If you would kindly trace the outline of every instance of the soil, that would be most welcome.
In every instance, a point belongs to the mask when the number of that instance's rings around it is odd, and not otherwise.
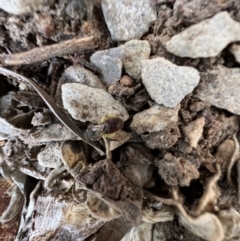
[[[63,142],[70,146],[63,164],[40,166],[37,157],[39,152],[50,145],[52,140],[62,142],[66,140],[64,136],[60,138],[53,135],[46,142],[44,129],[47,133],[65,132],[58,119],[29,84],[20,82],[11,76],[0,75],[0,105],[0,117],[5,119],[17,129],[9,129],[10,137],[0,142],[1,154],[0,166],[4,171],[0,178],[11,178],[13,172],[29,173],[26,180],[28,188],[24,188],[25,201],[20,212],[9,222],[0,225],[0,240],[14,240],[17,235],[19,240],[36,240],[75,240],[81,236],[80,240],[106,240],[106,232],[117,241],[122,239],[131,228],[140,224],[142,199],[146,194],[144,190],[164,199],[173,199],[173,189],[177,188],[181,205],[193,216],[206,191],[208,185],[218,172],[218,166],[221,165],[221,173],[214,190],[215,200],[210,200],[202,212],[210,212],[216,215],[222,210],[234,209],[240,213],[239,192],[238,144],[239,136],[239,116],[205,103],[194,97],[195,90],[181,101],[178,122],[158,132],[137,135],[130,127],[133,116],[137,113],[147,109],[154,104],[143,85],[136,82],[123,73],[124,80],[107,88],[108,92],[126,108],[130,116],[129,120],[125,122],[122,130],[131,134],[124,144],[106,155],[112,159],[102,157],[98,152],[88,145],[82,149],[87,162],[77,163],[82,153],[78,148],[79,144],[77,136],[69,136],[69,142]],[[77,52],[64,53],[59,56],[47,58],[39,62],[5,67],[35,81],[50,97],[55,98],[58,82],[65,69],[70,66],[80,65],[99,76],[98,69],[90,63],[90,56],[97,51],[116,47],[121,44],[113,41],[105,22],[100,3],[96,1],[91,18],[86,12],[83,19],[68,16],[64,10],[69,1],[61,0],[49,10],[22,15],[12,15],[0,10],[0,52],[1,56],[27,51],[35,48],[59,43],[76,37],[81,38],[95,34],[97,46]],[[167,41],[174,35],[182,31],[189,26],[210,17],[223,10],[228,11],[233,19],[240,22],[240,4],[238,0],[221,1],[217,0],[194,1],[194,14],[183,10],[188,1],[179,1],[178,10],[174,9],[174,0],[152,0],[157,10],[158,18],[141,39],[149,41],[151,48],[151,58],[163,57],[181,66],[190,66],[196,68],[201,76],[199,88],[204,84],[207,77],[203,74],[218,64],[222,64],[228,67],[240,67],[231,54],[226,48],[218,57],[199,59],[181,58],[168,53],[165,47]],[[175,209],[172,219],[165,222],[154,221],[151,240],[163,240],[167,241],[180,240],[186,241],[205,240],[190,232],[179,220],[178,206],[169,205]],[[205,121],[201,136],[196,147],[190,146],[184,131],[185,126],[204,116]],[[82,219],[88,215],[79,209],[82,216],[70,219],[75,206],[85,203],[89,192],[93,195],[91,205],[96,206],[96,210],[89,204],[88,209],[93,217],[89,218],[91,224],[88,229]],[[0,180],[0,215],[10,204],[10,197],[4,188],[7,184]],[[96,145],[103,150],[106,136],[98,133],[100,138],[95,138]],[[110,122],[104,122],[96,128],[113,129]],[[89,124],[75,121],[78,126],[85,132]],[[227,240],[239,240],[240,232],[235,230],[236,234]],[[223,153],[228,152],[231,154],[220,154],[219,148],[227,139],[227,144],[223,148]],[[55,125],[53,130],[46,129],[50,121]],[[30,210],[29,202],[35,203],[34,210]],[[228,167],[232,161],[232,168],[229,175]],[[49,206],[52,210],[47,209],[46,214],[41,211]],[[19,134],[22,138],[17,137],[19,130],[25,130]],[[56,211],[62,220],[57,220]],[[35,126],[31,121],[35,115]],[[151,208],[154,212],[162,208]],[[37,141],[40,134],[43,141]],[[54,156],[61,156],[60,150]],[[48,220],[48,227],[42,222]],[[20,225],[20,218],[25,227]],[[168,205],[163,201],[160,205]],[[69,227],[62,223],[68,223]],[[30,235],[34,231],[35,236]]]

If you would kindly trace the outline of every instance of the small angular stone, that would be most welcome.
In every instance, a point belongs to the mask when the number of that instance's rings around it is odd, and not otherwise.
[[[168,51],[176,55],[182,57],[199,58],[216,57],[229,43],[234,42],[240,40],[240,34],[239,36],[240,28],[240,24],[231,18],[228,12],[220,12],[211,18],[201,21],[201,22],[191,26],[180,33],[172,37],[170,41],[167,42],[166,47]]]
[[[150,44],[145,40],[146,41],[136,40],[132,40],[124,44],[124,52],[123,65],[126,72],[133,78],[138,80],[141,76],[141,61],[147,59],[149,59],[151,49],[150,48]]]
[[[206,118],[202,117],[198,119],[194,121],[193,121],[183,128],[183,131],[185,135],[186,136],[190,146],[194,148],[196,148],[199,140],[201,137],[203,132],[203,128],[205,123],[205,119]]]
[[[159,104],[163,104],[167,107],[174,107],[188,94],[192,92],[194,88],[198,85],[200,78],[198,71],[194,67],[178,66],[163,58],[158,57],[154,59],[142,61],[142,80],[149,94],[153,100]]]
[[[113,114],[121,118],[125,121],[129,118],[129,116],[125,108],[107,92],[101,89],[89,87],[85,85],[74,83],[67,83],[62,86],[62,99],[64,108],[69,112],[74,119],[79,120],[84,122],[89,121],[95,123],[101,123],[101,118],[109,114]]]
[[[101,70],[102,74],[102,80],[106,85],[110,85],[115,83],[120,80],[122,72],[122,65],[123,51],[124,51],[122,46],[120,46],[120,47],[108,49],[109,50],[98,51],[92,55],[90,59],[91,63],[92,63]]]
[[[90,71],[81,66],[75,65],[76,66],[71,66],[67,68],[66,68],[58,82],[57,88],[55,96],[56,103],[60,106],[62,106],[62,101],[61,94],[62,96],[61,90],[61,86],[66,83],[78,83],[86,85],[90,87],[96,88],[105,89],[105,87],[101,80],[95,75]]]
[[[100,3],[102,3],[102,8],[106,23],[111,34],[112,39],[118,41],[127,41],[133,39],[139,39],[144,33],[148,31],[149,25],[155,21],[157,17],[156,10],[154,6],[152,5],[150,0],[117,0],[119,1],[111,0],[104,0]]]
[[[239,97],[240,79],[240,68],[227,68],[220,65],[207,73],[207,78],[206,82],[196,95],[196,97],[215,106],[219,108],[225,109],[235,114],[240,115],[240,101]]]
[[[105,87],[101,80],[95,75],[90,71],[86,69],[83,67],[77,65],[75,66],[71,66],[66,69],[62,75],[60,80],[61,84],[68,83],[78,83],[86,85],[90,87],[96,88],[105,89]]]
[[[148,109],[134,115],[133,120],[130,126],[133,129],[139,134],[141,134],[145,132],[157,132],[161,130],[162,130],[169,125],[178,121],[178,112],[180,108],[180,104],[175,108],[168,108],[161,105],[154,105]]]

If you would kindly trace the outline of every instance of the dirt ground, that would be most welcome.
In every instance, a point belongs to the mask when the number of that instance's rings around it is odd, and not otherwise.
[[[212,81],[206,73],[219,64],[229,68],[239,68],[240,66],[227,47],[217,56],[209,58],[182,58],[174,55],[166,50],[166,44],[172,37],[190,26],[215,15],[221,11],[227,11],[235,21],[240,22],[240,2],[236,0],[211,0],[193,1],[155,0],[151,2],[157,12],[157,19],[140,39],[148,41],[151,48],[150,59],[162,57],[177,65],[193,67],[198,70],[201,78],[197,87],[181,101],[177,115],[177,122],[169,125],[160,131],[137,133],[131,125],[134,115],[150,108],[155,104],[142,83],[129,77],[123,69],[121,81],[111,86],[98,85],[121,103],[128,113],[129,119],[124,122],[121,118],[111,117],[99,123],[76,121],[62,106],[58,91],[62,84],[61,77],[67,68],[73,66],[81,66],[101,78],[100,70],[90,62],[90,58],[95,52],[120,46],[125,43],[113,40],[104,19],[100,1],[94,2],[93,10],[83,9],[70,13],[65,12],[70,0],[59,0],[49,8],[27,14],[13,15],[0,9],[0,58],[1,66],[21,75],[17,77],[11,73],[0,70],[0,134],[0,166],[1,170],[0,189],[0,211],[1,217],[0,240],[85,240],[89,241],[122,240],[184,241],[201,240],[240,240],[240,210],[239,199],[240,195],[239,134],[239,116],[200,100],[196,96],[207,83]],[[82,130],[92,146],[79,140],[79,136],[68,130],[53,107],[56,103],[67,118]],[[79,52],[72,41],[69,48],[65,41],[76,39],[88,38]],[[196,145],[191,145],[186,133],[200,134]],[[41,90],[36,92],[34,85],[26,81],[22,77],[30,78]],[[42,90],[53,99],[53,103],[43,94]],[[25,52],[37,48],[35,52],[26,54]],[[105,153],[105,157],[100,155],[99,149]]]

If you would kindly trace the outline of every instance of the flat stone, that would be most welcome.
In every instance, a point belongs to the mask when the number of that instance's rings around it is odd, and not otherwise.
[[[75,83],[67,83],[62,86],[62,99],[64,108],[69,112],[74,119],[79,120],[83,122],[89,121],[95,123],[100,123],[102,117],[106,115],[113,114],[121,118],[125,121],[129,118],[129,116],[126,110],[119,101],[114,99],[111,95],[104,90],[90,87],[81,84]]]
[[[167,107],[174,107],[181,102],[182,99],[188,94],[192,92],[194,88],[198,85],[200,78],[198,71],[194,67],[178,66],[163,58],[158,57],[154,59],[142,61],[142,81],[146,88],[146,89],[150,96],[156,103],[165,105]]]
[[[60,106],[62,106],[62,102],[61,95],[62,95],[61,90],[61,86],[66,83],[77,83],[84,84],[90,87],[103,89],[107,89],[106,88],[101,80],[95,75],[90,71],[86,69],[83,67],[75,65],[76,66],[71,66],[66,69],[65,70],[62,75],[59,81],[58,82],[57,88],[55,96],[56,103]]]
[[[122,63],[123,53],[124,51],[122,46],[120,46],[120,47],[108,49],[109,50],[98,51],[93,54],[90,59],[91,63],[92,63],[101,70],[102,74],[102,80],[106,85],[110,85],[115,83],[120,80],[122,72]]]
[[[182,32],[172,37],[170,41],[167,42],[166,47],[168,51],[180,57],[201,58],[214,57],[218,55],[229,43],[234,42],[240,40],[240,34],[239,36],[240,28],[240,23],[233,20],[230,16],[228,12],[220,12],[209,19],[201,21],[201,22],[193,25],[186,29]]]
[[[151,49],[148,41],[134,40],[132,40],[124,44],[124,53],[123,64],[124,68],[128,75],[129,75],[133,78],[139,80],[141,76],[141,61],[147,59],[149,59]]]
[[[230,49],[230,51],[234,56],[237,62],[240,63],[240,45],[234,44],[233,44]]]
[[[130,126],[133,129],[139,134],[141,134],[147,132],[157,132],[164,129],[165,128],[169,125],[177,122],[178,120],[178,112],[180,108],[180,105],[176,105],[178,106],[174,108],[168,108],[161,105],[154,105],[148,109],[136,114],[133,116],[133,120]]]
[[[133,39],[139,39],[144,33],[148,31],[150,24],[156,20],[157,16],[155,7],[151,4],[151,0],[117,0],[119,1],[111,0],[103,0],[101,3],[105,20],[109,30],[111,34],[112,39],[118,41],[127,41]]]
[[[197,91],[196,97],[219,108],[225,109],[234,114],[240,115],[240,101],[239,97],[240,81],[240,68],[227,68],[223,66],[219,65],[214,69],[208,72],[205,83],[202,88]]]

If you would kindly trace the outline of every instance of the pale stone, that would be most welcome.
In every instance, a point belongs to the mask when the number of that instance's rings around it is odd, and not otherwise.
[[[220,12],[211,18],[202,21],[189,27],[182,32],[172,37],[171,40],[167,42],[166,47],[168,51],[178,56],[182,57],[199,58],[203,58],[214,57],[218,55],[226,46],[232,42],[240,41],[240,34],[239,36],[240,28],[240,24],[231,18],[228,12]]]
[[[50,6],[56,1],[54,0],[13,0],[8,1],[2,0],[0,0],[0,8],[9,13],[18,15],[19,14],[23,14],[32,13],[33,11],[37,11],[41,10],[45,7]]]
[[[165,128],[169,125],[177,122],[178,120],[178,112],[180,108],[180,105],[174,108],[168,108],[161,105],[154,105],[148,109],[134,115],[133,120],[130,126],[133,129],[139,134],[141,134],[145,132],[156,132],[164,129]]]
[[[123,53],[124,51],[122,46],[120,46],[120,47],[108,49],[109,50],[98,51],[93,54],[90,59],[91,63],[92,63],[101,70],[102,78],[101,78],[103,82],[107,85],[115,84],[116,82],[120,80],[122,72],[122,63]]]
[[[142,81],[145,86],[147,91],[153,100],[159,104],[163,104],[167,107],[174,107],[188,94],[192,92],[194,88],[198,85],[200,78],[198,71],[192,67],[178,66],[163,58],[158,57],[154,59],[142,61]]]
[[[148,41],[134,40],[132,40],[124,44],[124,52],[123,65],[126,72],[128,74],[133,78],[139,80],[141,76],[141,61],[147,59],[149,59],[151,48],[150,50],[150,45]]]
[[[127,41],[133,39],[139,39],[144,33],[148,31],[150,24],[154,22],[157,18],[156,9],[151,2],[151,0],[117,0],[119,1],[111,0],[102,0],[101,2],[104,16],[106,23],[111,34],[112,39],[118,41]]]
[[[62,100],[64,108],[69,112],[74,119],[79,120],[83,122],[89,121],[95,123],[101,123],[101,118],[107,115],[112,114],[117,116],[121,118],[125,121],[129,118],[129,116],[126,110],[119,101],[114,99],[111,95],[104,90],[95,88],[89,87],[85,85],[74,83],[67,83],[62,86]]]
[[[219,108],[225,109],[235,114],[240,115],[240,101],[239,97],[240,81],[240,68],[227,68],[220,65],[206,73],[208,75],[207,79],[201,89],[197,92],[196,97],[215,106]]]

